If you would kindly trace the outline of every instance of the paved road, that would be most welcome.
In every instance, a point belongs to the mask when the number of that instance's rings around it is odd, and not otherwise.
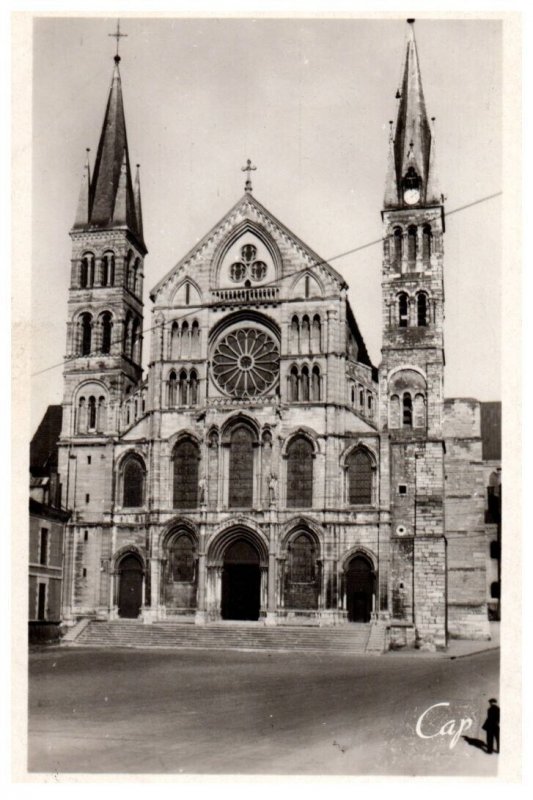
[[[29,768],[31,772],[86,773],[319,774],[496,775],[498,756],[486,754],[474,741],[483,738],[481,729],[488,698],[498,694],[499,651],[492,651],[453,660],[415,654],[391,653],[381,657],[358,657],[223,651],[169,651],[81,648],[54,648],[30,654],[29,709]],[[474,740],[470,744],[462,737],[451,748],[452,735],[439,735],[424,740],[415,733],[419,715],[435,703],[451,703],[431,710],[425,717],[420,731],[427,736],[436,732],[449,721],[468,717],[474,721],[466,734]]]

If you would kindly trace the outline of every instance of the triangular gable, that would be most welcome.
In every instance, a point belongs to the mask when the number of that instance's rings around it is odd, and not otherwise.
[[[290,241],[295,248],[300,251],[303,257],[309,262],[308,267],[311,269],[317,266],[325,270],[334,281],[340,284],[340,288],[347,288],[347,284],[342,275],[310,248],[272,214],[250,193],[246,193],[211,229],[153,288],[150,293],[150,297],[153,301],[161,289],[179,272],[185,269],[190,262],[215,238],[221,236],[234,224],[232,220],[238,213],[245,213],[246,206],[253,206],[258,215],[262,217],[267,226],[271,226],[275,228],[280,236]]]

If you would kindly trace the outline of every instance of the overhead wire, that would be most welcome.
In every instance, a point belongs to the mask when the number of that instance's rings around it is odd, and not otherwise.
[[[372,240],[366,243],[335,255],[327,259],[320,259],[299,269],[293,271],[273,280],[261,284],[259,288],[265,288],[271,286],[278,285],[281,281],[290,279],[318,266],[326,266],[334,261],[356,253],[386,241],[392,237],[388,236]],[[503,191],[498,191],[445,213],[446,218],[502,195]],[[190,311],[180,315],[174,319],[161,323],[156,324],[144,329],[139,333],[143,338],[145,334],[157,329],[164,329],[165,325],[178,320],[182,321],[188,317],[197,315],[199,311],[196,307]],[[31,373],[30,377],[36,377],[53,369],[63,366],[70,361],[80,358],[80,354],[76,353],[71,356],[35,372]],[[229,305],[227,301],[218,301],[220,302],[208,303],[209,307],[217,307]],[[110,347],[123,341],[123,335],[119,338],[111,339]],[[91,353],[86,356],[110,355],[101,353]]]

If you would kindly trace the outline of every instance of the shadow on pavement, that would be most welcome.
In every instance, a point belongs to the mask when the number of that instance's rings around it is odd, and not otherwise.
[[[463,739],[470,745],[477,748],[487,752],[487,747],[485,743],[481,740],[473,737],[463,736]]]

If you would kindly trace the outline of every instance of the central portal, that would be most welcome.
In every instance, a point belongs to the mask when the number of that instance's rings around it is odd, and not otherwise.
[[[237,540],[228,547],[224,555],[224,566],[222,576],[222,595],[221,614],[223,619],[230,620],[258,620],[260,607],[260,570],[258,553],[252,545],[244,540]]]

